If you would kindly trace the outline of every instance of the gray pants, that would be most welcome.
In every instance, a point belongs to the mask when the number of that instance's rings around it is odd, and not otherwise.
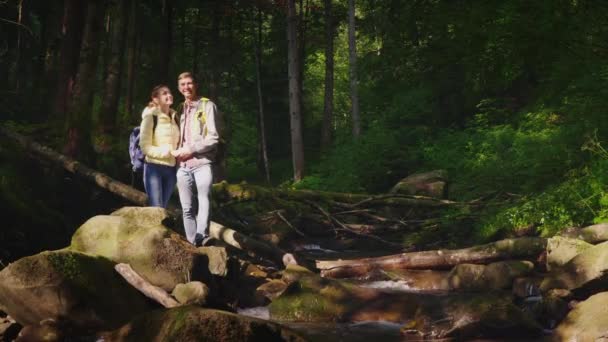
[[[209,236],[209,231],[210,195],[212,183],[212,173],[210,164],[206,164],[190,169],[191,168],[180,167],[177,172],[177,185],[183,213],[183,219],[185,232],[187,240],[194,244]]]

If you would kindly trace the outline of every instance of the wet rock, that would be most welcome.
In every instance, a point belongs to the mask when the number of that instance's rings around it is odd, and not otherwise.
[[[264,278],[268,277],[268,273],[259,268],[257,265],[251,264],[248,263],[245,267],[244,275],[257,278]]]
[[[428,172],[413,174],[399,181],[390,191],[390,193],[395,193],[409,195],[419,195],[438,198],[447,198],[448,186],[447,171],[443,170],[434,170]]]
[[[608,289],[608,241],[604,243],[588,248],[561,267],[555,269],[541,284],[541,291],[546,292],[552,289],[563,289],[571,291],[581,296],[598,292]]]
[[[545,327],[549,329],[554,329],[557,324],[564,319],[570,310],[569,301],[556,294],[550,293],[538,298],[541,299],[533,304],[531,309],[539,322]]]
[[[510,297],[499,294],[485,293],[484,294],[464,295],[440,297],[422,302],[414,317],[407,322],[402,329],[403,335],[420,335],[426,338],[454,338],[458,340],[465,340],[473,338],[506,337],[530,337],[537,336],[541,333],[541,329],[532,316],[522,311],[512,303]]]
[[[248,317],[217,310],[205,309],[193,306],[186,306],[167,310],[163,310],[151,312],[138,317],[128,324],[113,332],[104,335],[104,340],[110,342],[131,341],[227,341],[239,342],[244,341],[291,341],[296,342],[305,341],[305,339],[292,330],[273,322]]]
[[[562,266],[583,251],[594,246],[582,240],[563,237],[559,236],[556,236],[548,239],[547,244],[546,264],[549,271],[554,268]]]
[[[559,325],[554,333],[554,341],[608,341],[608,292],[603,292],[592,296],[586,300],[577,304],[574,308]]]
[[[265,297],[271,300],[273,300],[277,298],[287,289],[287,285],[283,280],[273,279],[263,284],[256,289],[256,292]]]
[[[74,234],[69,248],[72,250],[105,257],[117,263],[127,263],[141,276],[149,282],[170,292],[178,283],[185,283],[192,280],[208,282],[210,277],[208,266],[208,257],[199,253],[195,247],[178,234],[163,225],[169,219],[166,210],[158,208],[125,207],[109,215],[95,216],[84,223]]]
[[[179,303],[185,305],[190,304],[201,305],[199,306],[205,305],[209,292],[209,288],[204,283],[195,281],[184,284],[177,284],[172,293],[172,294]]]
[[[132,287],[113,270],[114,263],[103,257],[97,257],[66,250],[48,251],[32,256],[23,258],[11,264],[0,272],[0,305],[5,308],[7,313],[22,325],[35,325],[46,319],[65,321],[76,329],[91,329],[115,327],[125,323],[135,315],[150,309],[149,303],[144,296]]]
[[[224,277],[228,275],[229,268],[228,255],[224,247],[218,247],[212,246],[210,247],[200,247],[196,250],[200,253],[207,256],[208,260],[208,269],[211,274],[219,276]]]
[[[497,295],[485,293],[459,294],[440,296],[430,294],[385,292],[380,290],[356,286],[349,282],[325,279],[301,267],[289,267],[284,271],[282,280],[289,285],[282,295],[274,300],[269,307],[271,318],[286,321],[309,322],[349,322],[378,321],[406,323],[406,331],[416,331],[416,334],[431,337],[443,337],[450,336],[460,338],[482,336],[536,335],[541,331],[540,327],[529,314],[524,313],[512,303],[509,295]]]
[[[506,261],[493,263],[486,265],[466,264],[462,264],[455,266],[448,276],[448,281],[451,289],[477,290],[482,289],[505,289],[511,287],[515,278],[524,276],[530,273],[534,267],[534,263],[527,261]]]

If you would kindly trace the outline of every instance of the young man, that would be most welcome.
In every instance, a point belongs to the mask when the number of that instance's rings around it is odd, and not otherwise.
[[[172,153],[178,161],[177,182],[178,191],[183,213],[183,218],[186,237],[190,242],[197,246],[205,245],[209,240],[209,226],[210,198],[213,175],[211,165],[215,159],[220,138],[217,126],[218,115],[216,105],[208,99],[198,96],[196,80],[192,74],[187,71],[178,76],[178,89],[185,99],[181,113],[180,124],[180,137],[179,148]]]

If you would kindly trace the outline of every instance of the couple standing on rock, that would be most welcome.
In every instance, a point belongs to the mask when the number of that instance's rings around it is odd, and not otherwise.
[[[178,77],[178,90],[186,100],[178,107],[179,113],[172,109],[173,97],[168,86],[160,85],[153,88],[149,105],[143,110],[140,134],[140,146],[145,156],[144,167],[144,186],[149,199],[149,206],[166,207],[176,184],[183,212],[184,227],[187,240],[197,246],[204,245],[209,239],[210,192],[213,181],[212,165],[216,160],[220,138],[219,130],[220,118],[216,105],[208,99],[197,95],[197,83],[191,72],[183,72]]]

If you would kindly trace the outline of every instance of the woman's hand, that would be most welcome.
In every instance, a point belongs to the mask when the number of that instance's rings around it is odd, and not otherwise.
[[[183,147],[176,150],[174,150],[170,152],[172,156],[173,156],[179,160],[184,160],[189,158],[193,155],[192,154],[191,150],[187,147]]]
[[[172,150],[172,146],[168,144],[164,145],[159,146],[159,153],[165,156],[169,156],[173,152]]]

